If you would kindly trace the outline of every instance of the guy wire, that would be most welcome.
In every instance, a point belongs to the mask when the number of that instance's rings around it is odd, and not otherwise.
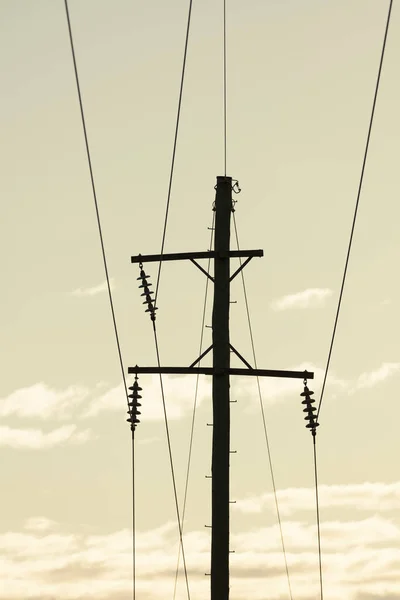
[[[183,506],[182,513],[182,531],[183,533],[186,511],[188,486],[191,463],[192,450],[193,444],[195,419],[197,404],[199,381],[199,375],[196,376],[195,392],[193,408],[191,428],[189,448],[187,467],[185,485]],[[209,279],[207,276],[206,280],[204,300],[202,317],[201,330],[199,349],[199,355],[201,355],[203,348],[203,343],[205,324],[205,317],[206,313],[209,284]],[[181,549],[179,545],[177,564],[175,578],[174,594],[173,598],[176,599],[177,583],[180,563]],[[210,240],[210,252],[212,249],[213,236],[215,219],[215,212],[213,212]],[[207,272],[210,273],[211,257],[208,261]],[[198,366],[200,367],[202,361],[200,361]]]
[[[293,600],[286,550],[284,540],[282,524],[278,500],[271,452],[263,402],[259,377],[256,377],[261,411],[262,415],[263,426],[265,437],[272,484],[276,510],[280,534],[281,544],[284,557],[285,569],[287,578],[290,600]],[[243,270],[242,269],[241,274],[249,330],[254,366],[257,370],[257,363],[252,325],[244,275]],[[235,214],[233,212],[233,218],[237,248],[240,249]],[[239,258],[240,266],[242,263],[241,258]]]

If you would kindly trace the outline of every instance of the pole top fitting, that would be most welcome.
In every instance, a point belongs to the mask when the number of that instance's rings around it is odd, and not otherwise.
[[[217,185],[222,184],[230,184],[231,186],[232,181],[232,177],[228,176],[224,175],[226,176],[217,176]]]

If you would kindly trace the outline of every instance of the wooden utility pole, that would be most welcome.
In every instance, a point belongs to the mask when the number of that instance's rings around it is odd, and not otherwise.
[[[211,600],[229,600],[229,480],[230,438],[230,375],[308,379],[313,379],[313,372],[254,369],[231,344],[229,336],[230,283],[250,261],[254,256],[263,257],[263,250],[230,251],[230,225],[233,208],[232,197],[232,177],[220,176],[217,179],[215,206],[215,243],[213,251],[206,252],[137,256],[131,258],[131,263],[139,263],[142,269],[144,263],[162,261],[189,260],[214,283],[214,297],[212,321],[212,345],[188,367],[129,367],[128,372],[137,375],[146,373],[171,374],[204,374],[212,376],[213,386],[212,392],[213,412],[212,472],[212,529],[211,552]],[[196,260],[214,258],[214,277],[209,274]],[[234,273],[230,275],[230,260],[233,256],[247,258]],[[213,351],[213,367],[195,367],[207,353]],[[230,368],[231,350],[241,359],[246,368]],[[146,296],[152,321],[155,321],[155,312],[150,296]],[[141,269],[141,276],[144,282],[147,277]]]
[[[224,599],[229,597],[229,484],[230,432],[230,402],[229,379],[230,357],[229,330],[230,292],[230,261],[229,257],[230,243],[230,224],[232,209],[232,179],[228,177],[218,177],[217,182],[215,206],[215,227],[214,298],[212,320],[213,364],[214,369],[212,390],[213,408],[212,469],[212,531],[211,554],[211,600]]]

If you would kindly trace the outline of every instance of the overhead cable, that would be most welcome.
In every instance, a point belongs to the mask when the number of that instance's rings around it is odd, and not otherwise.
[[[227,171],[227,47],[226,24],[226,0],[223,0],[223,110],[224,132],[224,173],[226,177]]]
[[[331,340],[328,355],[323,382],[317,415],[319,416],[323,399],[332,353],[339,317],[349,262],[356,222],[360,200],[368,154],[372,129],[378,95],[385,52],[392,10],[393,0],[390,0],[380,60],[373,101],[367,136],[357,194],[356,201],[351,230],[340,291]]]
[[[155,293],[155,304],[157,302],[162,266],[162,256],[164,252],[165,243],[170,204],[175,163],[178,137],[180,121],[182,103],[184,83],[186,68],[191,19],[193,0],[190,0],[187,21],[185,42],[180,84],[177,112],[174,136],[173,147],[170,171],[168,187],[166,207],[161,246],[161,258],[158,269]]]
[[[118,330],[113,300],[103,235],[93,169],[89,144],[84,110],[77,64],[69,10],[68,0],[64,0],[73,63],[78,97],[85,145],[94,203],[99,236],[106,280],[110,307],[118,355],[124,389],[129,409],[128,389],[123,362]],[[132,567],[133,571],[133,600],[135,600],[136,592],[135,544],[135,473],[134,450],[134,435],[132,431],[132,535],[133,553],[132,557],[133,561]]]
[[[323,587],[322,564],[321,539],[320,523],[319,500],[318,478],[317,467],[316,437],[316,435],[313,435],[313,447],[314,469],[315,488],[316,502],[317,531],[318,541],[319,572],[320,592],[320,600],[323,600]]]
[[[157,302],[160,284],[162,265],[162,257],[164,252],[168,220],[172,189],[180,121],[186,68],[193,0],[189,0],[189,4],[181,75],[176,119],[171,162],[166,205],[160,254],[161,258],[158,268],[155,291],[154,306],[154,310],[157,310]],[[174,495],[177,518],[178,523],[180,547],[182,552],[182,556],[185,575],[186,586],[188,599],[190,600],[190,592],[183,541],[183,536],[182,523],[180,515],[175,475],[172,452],[165,398],[164,387],[161,373],[159,376],[167,440]],[[153,319],[153,327],[154,337],[158,366],[160,369],[160,357],[156,325]]]
[[[128,402],[128,393],[120,343],[113,301],[107,261],[101,223],[95,183],[87,132],[86,122],[83,105],[77,65],[71,26],[68,4],[68,0],[64,0],[72,55],[80,110],[86,150],[88,164],[92,189],[94,203],[102,255],[105,274],[114,330],[122,378],[125,390],[125,394]]]
[[[177,521],[179,534],[179,539],[182,555],[186,586],[188,600],[190,600],[190,592],[184,547],[183,536],[182,520],[180,515],[178,498],[175,471],[173,461],[171,441],[168,422],[164,389],[163,380],[161,372],[159,376],[162,399],[163,410],[167,441],[169,457],[173,488]],[[161,368],[157,331],[155,321],[153,321],[153,329],[157,360],[158,368]]]

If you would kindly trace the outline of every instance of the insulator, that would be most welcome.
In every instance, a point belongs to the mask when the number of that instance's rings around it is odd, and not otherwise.
[[[137,394],[141,391],[142,391],[142,388],[138,386],[132,386],[127,389],[132,390],[132,394],[136,395]]]
[[[135,421],[137,416],[137,414],[141,414],[142,413],[137,413],[129,412],[128,410],[128,414],[129,416],[127,420],[128,421],[133,421],[131,420]]]
[[[152,306],[148,308],[148,310],[147,308],[145,312],[149,312],[154,313],[154,311],[158,310],[158,307],[154,307]]]
[[[302,401],[302,403],[303,405],[310,406],[315,403],[315,399],[309,398],[308,398]]]
[[[307,386],[306,386],[304,391],[299,395],[301,396],[303,396],[307,397],[313,395],[314,393],[313,391],[309,390]]]
[[[136,381],[135,381],[132,387],[131,385],[128,389],[134,391],[142,391],[142,389]]]
[[[143,406],[141,404],[134,399],[133,400],[132,402],[128,402],[128,406],[132,409],[133,409],[139,406]]]
[[[144,311],[150,313],[150,319],[154,322],[156,318],[155,316],[155,312],[157,308],[153,306],[154,299],[151,297],[154,293],[149,289],[153,285],[148,281],[149,277],[144,271],[142,263],[139,264],[140,272],[140,276],[136,279],[142,283],[138,287],[142,290],[141,297],[145,297],[145,302],[144,300],[143,305],[147,304],[148,308]]]
[[[137,373],[135,376],[135,380],[132,385],[128,389],[133,392],[127,396],[131,401],[128,400],[128,414],[129,416],[127,420],[131,425],[132,433],[135,429],[136,425],[140,423],[138,416],[142,413],[137,409],[141,406],[141,402],[137,401],[143,397],[138,393],[143,390],[139,385],[138,380]]]
[[[140,276],[136,279],[138,280],[142,280],[147,279],[151,276],[146,275],[143,269],[140,272]]]
[[[311,430],[314,437],[316,434],[316,429],[319,425],[316,419],[318,414],[316,409],[313,405],[316,399],[312,398],[314,392],[308,388],[304,380],[304,391],[299,395],[305,399],[300,403],[304,406],[303,413],[306,413],[304,419],[307,423],[306,428]]]
[[[141,414],[140,412],[135,413],[137,412],[133,413],[132,413],[129,418],[132,419],[133,419],[134,422],[137,418],[137,416]],[[128,419],[127,419],[128,421],[130,420]]]

